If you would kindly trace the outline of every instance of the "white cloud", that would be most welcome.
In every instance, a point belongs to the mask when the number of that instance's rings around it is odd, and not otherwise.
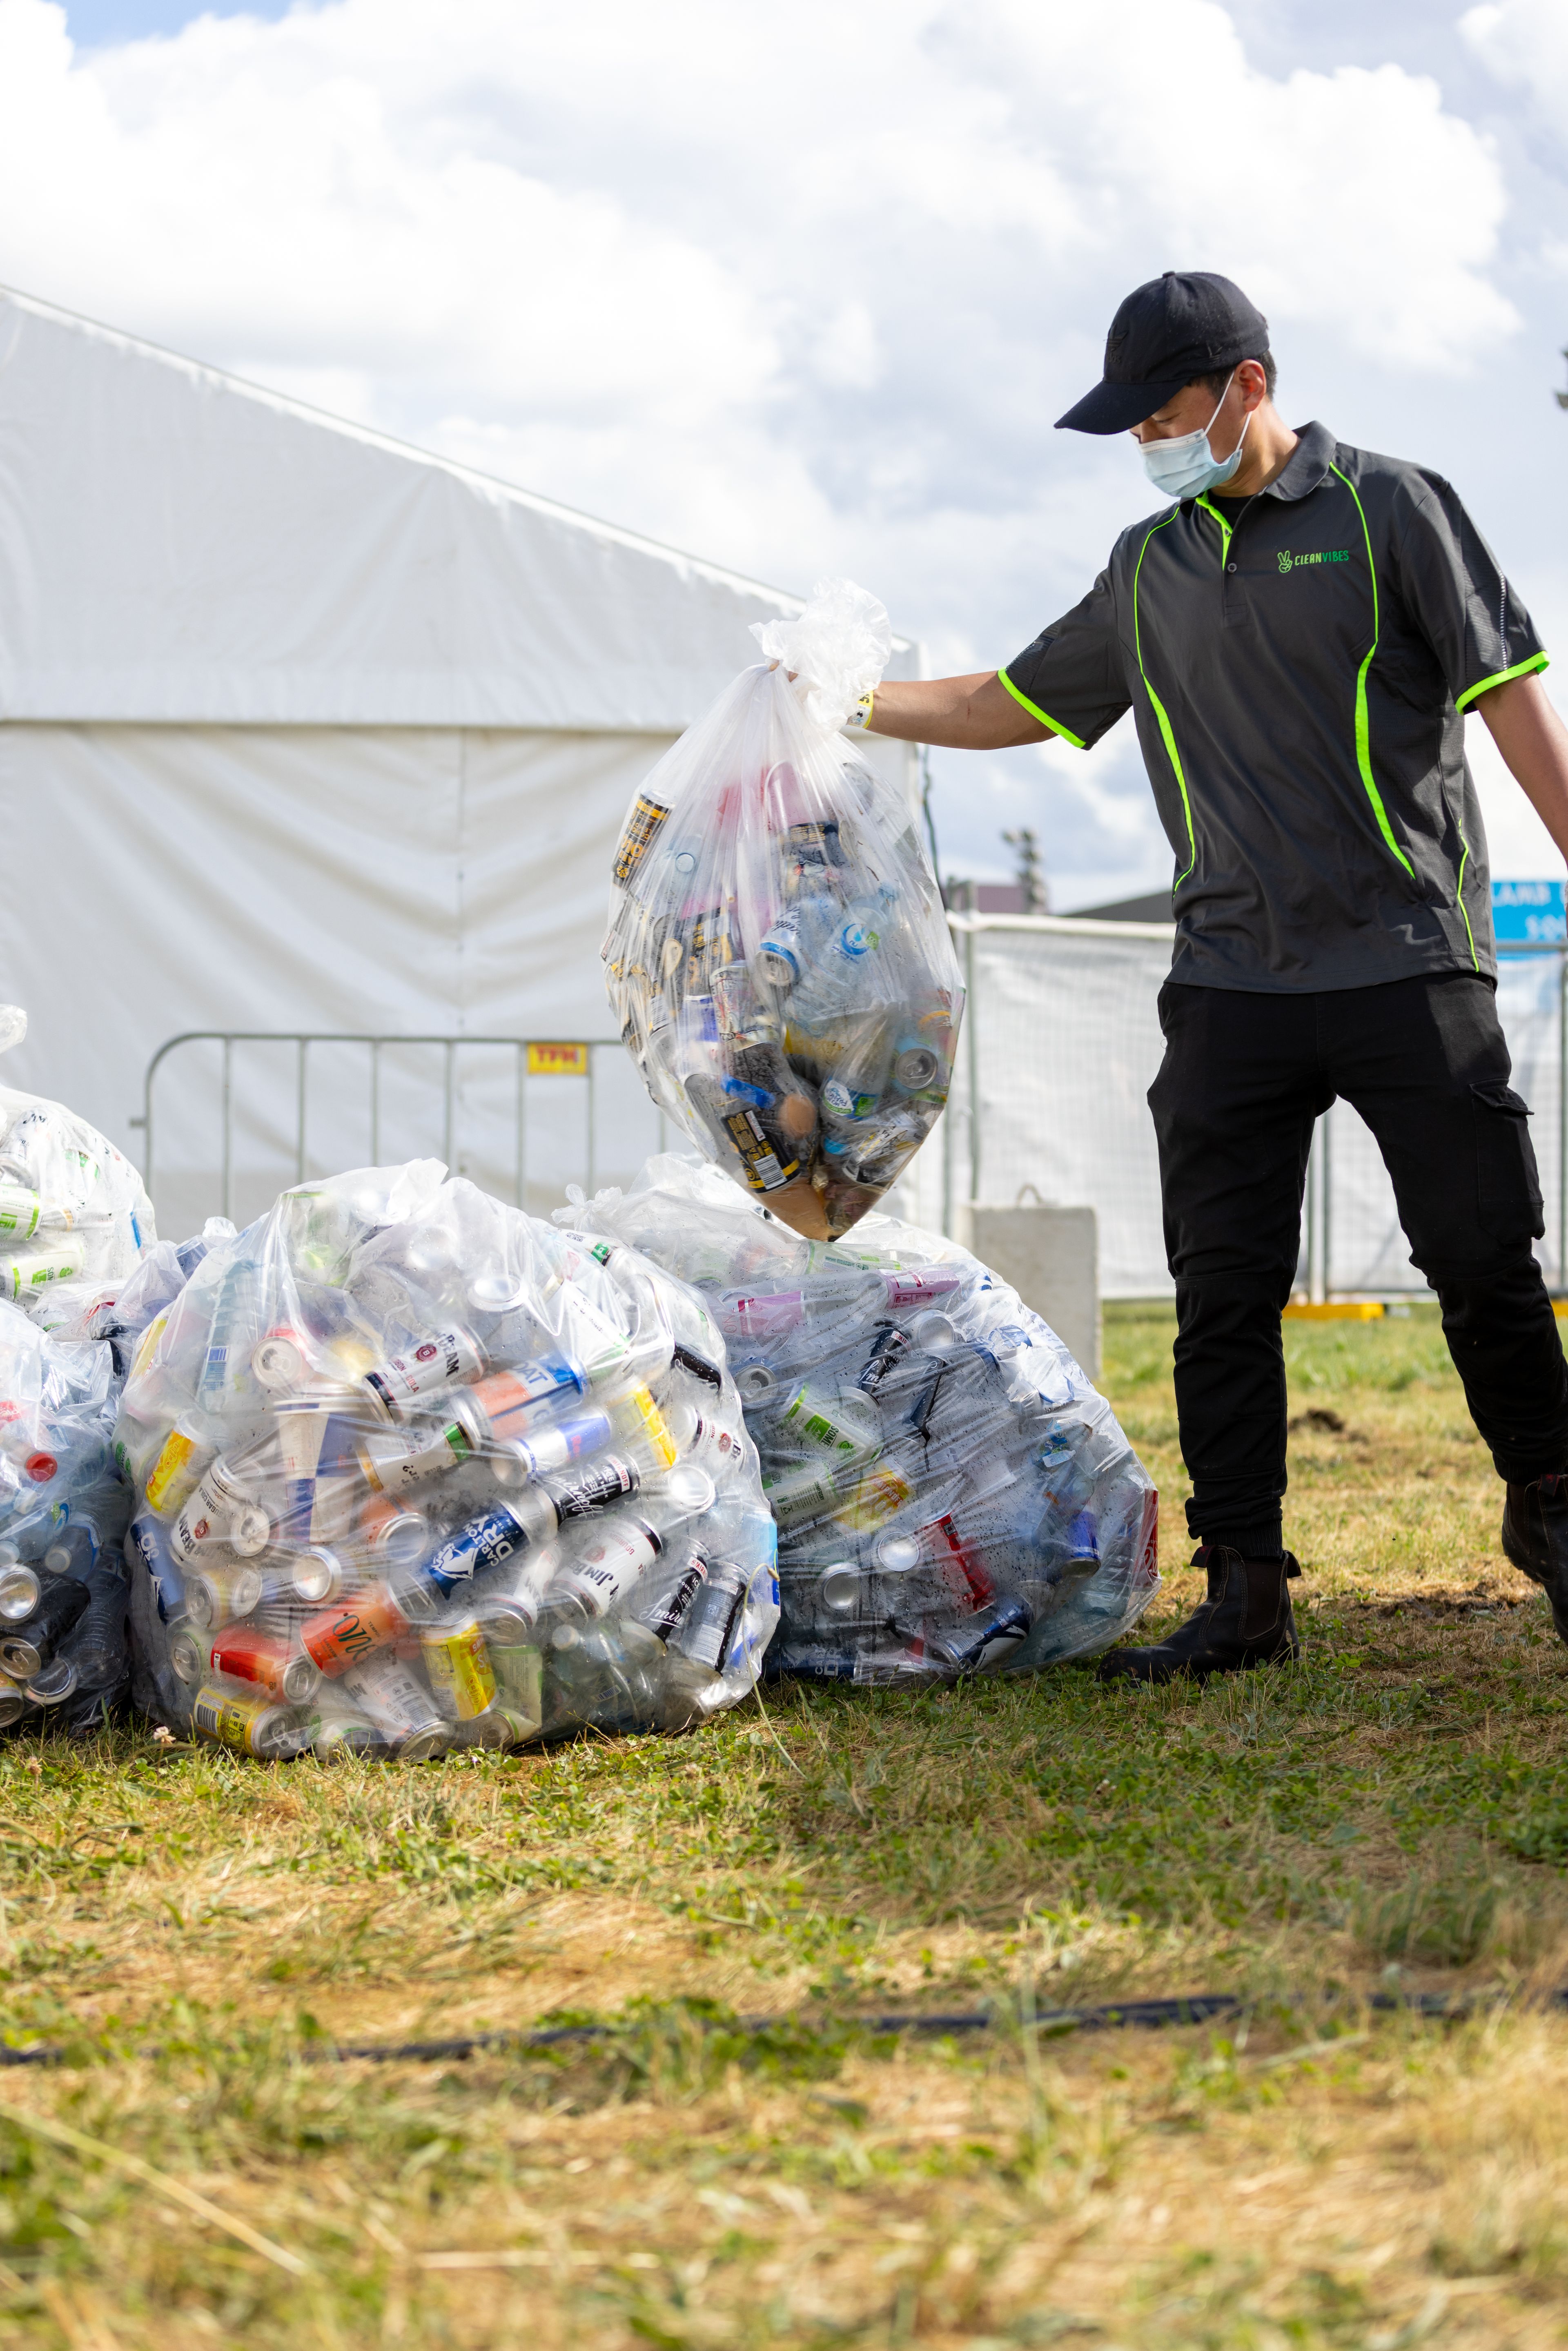
[[[1500,4],[1473,6],[1461,16],[1458,31],[1472,51],[1504,85],[1521,90],[1560,139],[1568,96],[1568,17],[1557,0],[1500,0]]]
[[[1127,287],[1167,266],[1222,267],[1255,291],[1287,352],[1292,342],[1429,380],[1460,375],[1515,324],[1490,275],[1505,194],[1497,158],[1430,81],[1393,68],[1270,77],[1251,68],[1228,13],[1213,0],[1126,0],[1114,11],[1051,0],[800,0],[789,17],[723,0],[564,9],[543,0],[337,0],[269,22],[202,17],[177,37],[77,55],[51,0],[0,0],[0,278],[446,450],[564,499],[779,580],[852,569],[884,594],[899,623],[974,665],[1005,657],[1080,590],[1148,493],[1124,455],[1050,434],[1050,421],[1095,377],[1108,315]],[[1164,859],[1149,804],[1121,789],[1136,752],[1123,729],[1098,763],[1053,792],[1055,852],[1094,866]],[[1477,12],[1491,48],[1550,7],[1521,4]]]

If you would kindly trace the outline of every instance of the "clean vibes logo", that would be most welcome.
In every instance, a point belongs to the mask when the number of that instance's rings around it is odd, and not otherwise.
[[[1350,556],[1348,549],[1292,554],[1290,550],[1282,549],[1278,552],[1279,568],[1282,574],[1288,574],[1298,567],[1348,562]]]

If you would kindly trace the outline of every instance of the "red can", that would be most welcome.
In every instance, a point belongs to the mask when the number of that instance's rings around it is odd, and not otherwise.
[[[301,1655],[285,1636],[240,1625],[225,1627],[213,1638],[207,1656],[211,1672],[252,1684],[287,1703],[298,1703],[308,1699],[321,1680],[319,1667],[308,1657]]]
[[[325,1675],[337,1677],[374,1652],[404,1637],[412,1628],[387,1587],[379,1585],[305,1621],[300,1635],[305,1651]]]
[[[978,1548],[960,1538],[950,1515],[946,1515],[922,1531],[922,1541],[938,1567],[956,1605],[967,1613],[986,1606],[996,1595],[995,1581]]]

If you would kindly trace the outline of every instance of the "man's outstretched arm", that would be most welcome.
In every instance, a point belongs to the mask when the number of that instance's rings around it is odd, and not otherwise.
[[[869,727],[871,733],[946,747],[988,750],[1051,740],[1051,731],[1025,710],[992,672],[931,681],[886,681],[876,689]]]
[[[1531,674],[1509,681],[1479,696],[1474,706],[1480,712],[1507,765],[1535,809],[1561,853],[1568,861],[1568,731],[1537,676]]]

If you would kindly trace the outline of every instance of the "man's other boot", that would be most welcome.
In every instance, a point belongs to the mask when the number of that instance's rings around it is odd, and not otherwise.
[[[1546,1590],[1558,1635],[1568,1643],[1568,1475],[1548,1475],[1528,1484],[1508,1483],[1501,1531],[1502,1551],[1513,1564]]]
[[[1248,1559],[1233,1548],[1202,1544],[1191,1562],[1207,1569],[1207,1594],[1190,1618],[1156,1646],[1119,1648],[1105,1655],[1098,1667],[1099,1678],[1166,1682],[1183,1677],[1203,1681],[1212,1675],[1240,1672],[1260,1666],[1298,1660],[1300,1650],[1287,1581],[1300,1575],[1299,1564],[1289,1552],[1273,1560]]]

